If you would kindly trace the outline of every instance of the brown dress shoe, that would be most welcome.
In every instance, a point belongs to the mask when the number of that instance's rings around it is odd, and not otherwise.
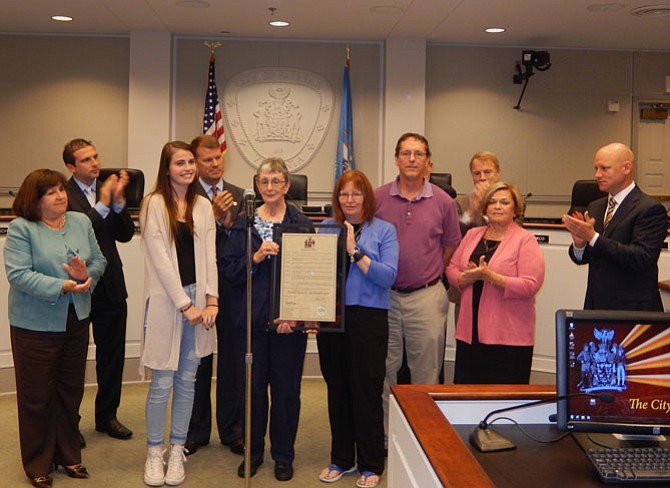
[[[89,478],[89,474],[86,468],[83,465],[79,464],[70,468],[63,465],[64,470],[66,475],[71,478],[78,479],[85,479]],[[58,466],[56,464],[56,469]]]
[[[123,440],[128,439],[132,437],[132,431],[125,426],[115,418],[101,424],[97,424],[95,428],[96,431],[105,433],[114,438]]]
[[[48,475],[46,476],[40,476],[31,478],[31,485],[37,488],[51,488],[53,485],[53,481],[52,476]]]

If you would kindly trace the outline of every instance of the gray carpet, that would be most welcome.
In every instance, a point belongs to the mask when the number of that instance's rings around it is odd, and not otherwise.
[[[83,463],[92,475],[89,480],[72,480],[61,471],[54,475],[54,488],[145,487],[142,478],[146,452],[145,441],[144,405],[147,387],[147,383],[124,384],[121,407],[118,414],[119,419],[135,432],[133,438],[126,441],[113,439],[94,430],[93,411],[95,387],[87,387],[81,410],[82,417],[81,428],[89,446],[82,451]],[[322,379],[303,379],[302,408],[296,448],[295,473],[293,480],[286,482],[275,481],[273,470],[274,465],[269,454],[269,447],[266,442],[265,462],[251,481],[251,487],[317,487],[324,488],[329,485],[318,481],[318,474],[329,462],[330,436],[327,416],[326,389]],[[210,444],[186,459],[186,481],[180,486],[189,487],[245,487],[245,481],[237,476],[237,468],[243,457],[230,452],[227,447],[220,445],[214,432]],[[20,460],[15,394],[0,396],[0,483],[1,487],[31,486],[23,472]],[[332,486],[343,487],[355,487],[356,475],[352,474],[343,478]],[[383,476],[379,487],[386,487],[386,480]]]

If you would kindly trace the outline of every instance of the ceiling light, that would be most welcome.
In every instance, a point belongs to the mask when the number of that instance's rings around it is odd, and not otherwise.
[[[271,7],[267,10],[270,10],[271,14],[271,20],[267,23],[271,26],[276,27],[285,27],[290,25],[291,24],[287,21],[281,20],[279,19],[273,20],[272,19],[274,19],[274,15],[277,8],[273,7]]]
[[[53,20],[56,21],[68,22],[73,20],[73,18],[69,16],[61,15],[55,15],[51,16],[52,21]]]
[[[670,16],[670,5],[665,4],[661,5],[650,5],[637,7],[630,10],[630,13],[635,16],[643,17],[662,16]]]
[[[487,28],[486,27],[485,32],[490,33],[501,33],[506,31],[506,29],[505,28],[497,27],[490,27],[492,28]]]

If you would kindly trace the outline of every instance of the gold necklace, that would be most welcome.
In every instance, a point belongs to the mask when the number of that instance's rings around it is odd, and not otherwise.
[[[65,225],[66,218],[65,214],[63,214],[59,221],[58,226],[53,226],[44,220],[41,221],[50,229],[56,231],[61,230]]]

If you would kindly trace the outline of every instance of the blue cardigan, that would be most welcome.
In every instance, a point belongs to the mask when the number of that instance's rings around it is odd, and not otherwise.
[[[68,211],[66,215],[66,222],[63,229],[56,231],[49,228],[40,221],[31,221],[18,217],[9,224],[4,250],[4,255],[7,278],[10,284],[9,299],[9,321],[12,326],[43,332],[64,332],[66,328],[68,305],[73,302],[79,320],[89,317],[92,290],[105,270],[106,261],[98,246],[90,219],[84,214]],[[69,263],[73,255],[77,255],[86,262],[88,275],[93,280],[89,292],[61,295],[63,282],[70,278],[62,263]]]
[[[397,273],[399,246],[395,226],[379,218],[374,218],[372,223],[364,222],[357,245],[359,249],[372,260],[366,276],[357,265],[352,263],[347,278],[345,295],[345,304],[349,306],[356,305],[373,308],[389,309],[390,303],[390,287],[394,283]],[[326,219],[323,224],[332,224],[336,222],[331,219]]]

